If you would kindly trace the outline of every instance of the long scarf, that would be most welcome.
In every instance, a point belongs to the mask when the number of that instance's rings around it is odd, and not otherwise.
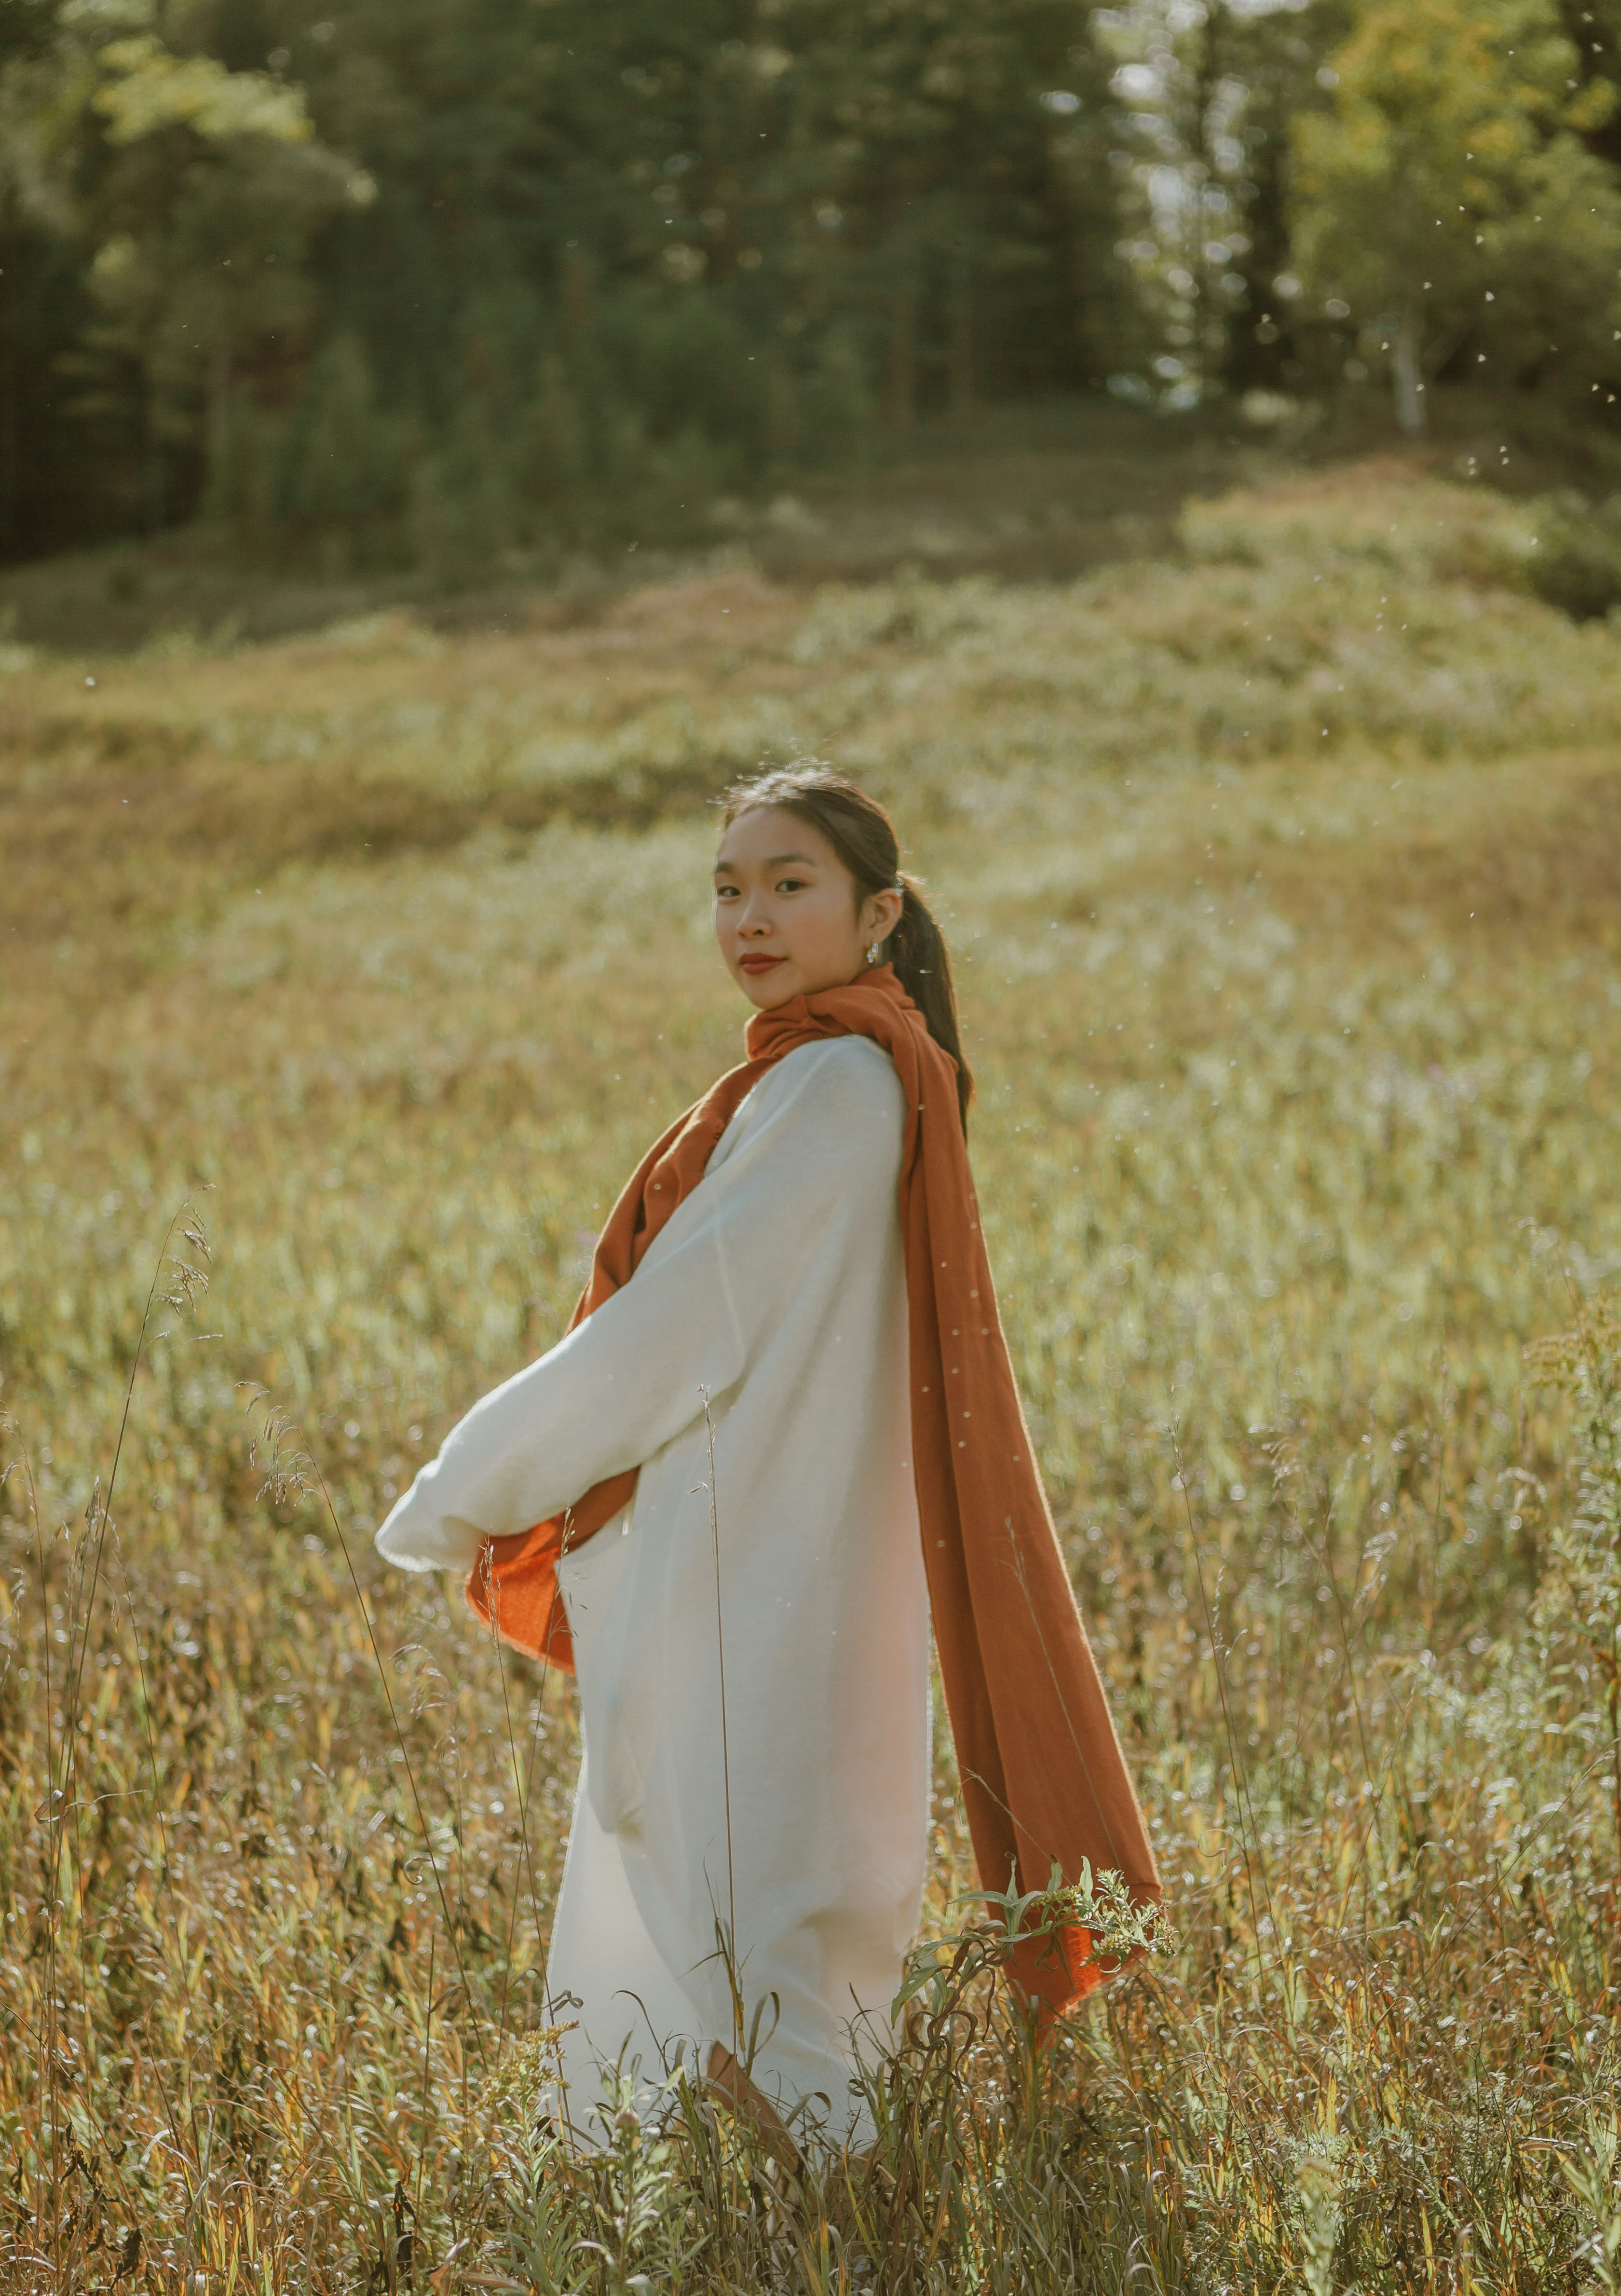
[[[1067,1573],[1021,1408],[998,1314],[959,1113],[955,1062],[929,1035],[921,1015],[887,964],[843,987],[800,997],[750,1019],[745,1062],[726,1074],[652,1145],[618,1199],[603,1230],[570,1329],[629,1281],[674,1210],[699,1185],[721,1134],[751,1088],[790,1050],[832,1036],[862,1034],[889,1054],[905,1092],[906,1112],[899,1193],[907,1284],[914,1480],[936,1644],[975,1857],[985,1890],[1045,1890],[1055,1861],[1068,1882],[1083,1868],[1119,1871],[1139,1904],[1158,1897],[1156,1865]],[[615,1517],[634,1494],[635,1470],[595,1485],[557,1518],[486,1543],[466,1587],[471,1607],[511,1645],[572,1672],[573,1654],[556,1575],[559,1559]],[[1017,1954],[1013,1973],[1050,2014],[1091,1990],[1103,1974],[1085,1931],[1070,1929]]]

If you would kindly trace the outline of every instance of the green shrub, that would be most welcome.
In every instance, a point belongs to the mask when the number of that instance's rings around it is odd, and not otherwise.
[[[1590,505],[1573,495],[1551,497],[1527,564],[1530,586],[1536,595],[1579,622],[1601,619],[1621,602],[1621,496],[1614,496],[1600,506]]]

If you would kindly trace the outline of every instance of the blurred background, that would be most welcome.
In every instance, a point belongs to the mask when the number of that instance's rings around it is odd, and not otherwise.
[[[1621,0],[1208,0],[1093,8],[1067,0],[361,0],[323,17],[301,0],[0,0],[0,560],[199,530],[235,562],[330,578],[413,574],[437,587],[557,576],[580,551],[722,541],[775,502],[782,533],[808,484],[906,454],[1071,445],[1110,408],[1325,446],[1371,431],[1440,432],[1468,467],[1607,495],[1621,465],[1621,120],[1613,84]],[[112,570],[113,603],[142,580],[133,561]]]

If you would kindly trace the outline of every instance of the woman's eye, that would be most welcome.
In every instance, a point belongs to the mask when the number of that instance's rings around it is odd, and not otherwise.
[[[785,878],[778,882],[777,888],[778,891],[790,891],[803,889],[805,881],[793,878]]]

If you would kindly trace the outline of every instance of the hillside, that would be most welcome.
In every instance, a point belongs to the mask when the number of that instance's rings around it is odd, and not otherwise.
[[[0,2286],[136,2247],[151,2287],[395,2287],[426,2262],[451,2287],[1107,2288],[1141,2286],[1563,2288],[1612,2210],[1616,1838],[1601,1669],[1614,1559],[1570,1562],[1580,1464],[1614,1505],[1600,1440],[1525,1343],[1562,1329],[1621,1272],[1621,630],[1572,623],[1527,594],[1534,511],[1392,461],[1211,486],[1185,472],[1137,541],[1071,569],[906,571],[861,582],[861,538],[792,565],[768,550],[467,619],[403,599],[257,642],[217,625],[64,652],[14,635],[0,654],[0,1168],[14,1212],[0,1248],[1,1399],[32,1463],[5,1485],[0,1891],[22,1951],[5,1957],[0,2116],[17,2153]],[[468,1401],[561,1330],[594,1228],[636,1152],[733,1054],[741,1013],[706,938],[707,799],[764,756],[832,758],[889,800],[948,920],[981,1091],[973,1147],[1004,1313],[1064,1538],[1170,1880],[1178,1943],[1032,2071],[994,2023],[950,2080],[924,2062],[874,2163],[773,2202],[715,2116],[651,2159],[567,2173],[524,2135],[511,2037],[544,2022],[536,1981],[574,1772],[568,1696],[476,1642],[455,1599],[375,1568],[368,1538],[389,1497]],[[210,1284],[149,1322],[105,1540],[85,1512],[111,1463],[154,1263],[166,1250]],[[969,1876],[946,1765],[941,1766],[935,1931]],[[277,1443],[314,1459],[332,1506],[271,1476]],[[1584,1374],[1595,1425],[1614,1404],[1599,1323]],[[163,1238],[182,1201],[200,1214],[211,1257]],[[75,1771],[59,1817],[65,1660]]]

